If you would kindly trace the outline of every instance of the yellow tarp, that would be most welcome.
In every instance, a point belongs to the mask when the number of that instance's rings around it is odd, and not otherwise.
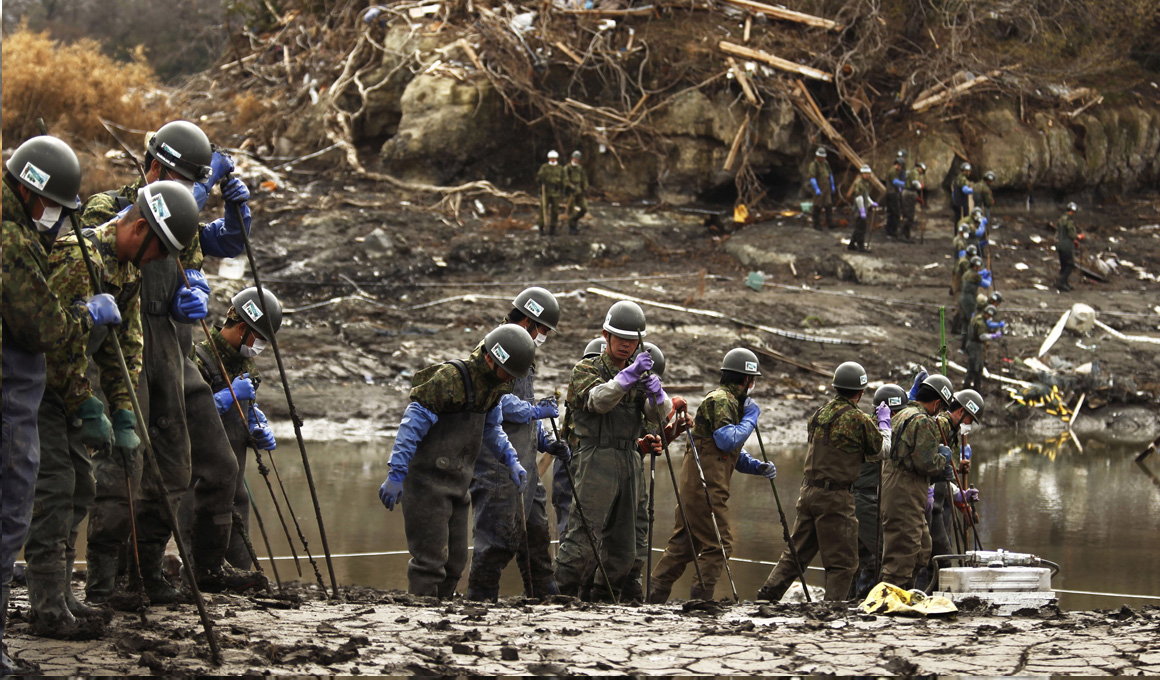
[[[738,204],[734,210],[734,222],[743,224],[747,222],[749,218],[749,213],[746,206],[743,204]]]
[[[880,614],[921,617],[946,615],[956,613],[958,608],[949,599],[939,596],[926,596],[920,591],[908,591],[884,582],[876,585],[861,605],[861,609],[868,614]]]

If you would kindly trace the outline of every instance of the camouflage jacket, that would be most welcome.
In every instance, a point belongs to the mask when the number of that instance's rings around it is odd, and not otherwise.
[[[414,375],[409,398],[436,414],[468,412],[468,403],[464,381],[457,367],[449,362],[426,367]],[[496,406],[502,396],[511,392],[511,382],[503,382],[488,365],[481,345],[474,350],[464,362],[473,387],[472,413],[488,413]]]
[[[817,180],[820,188],[825,192],[829,189],[829,179],[832,173],[827,161],[816,157],[810,164],[807,171],[807,183],[809,178],[813,178]]]
[[[966,345],[981,345],[988,341],[988,338],[982,337],[990,332],[986,325],[986,321],[985,317],[982,313],[981,308],[977,308],[976,312],[970,320],[966,333]]]
[[[967,238],[960,234],[955,236],[952,242],[952,253],[957,258],[956,263],[956,269],[959,263],[958,260],[958,253],[961,251],[965,251],[967,246]],[[969,258],[967,258],[968,265],[969,267]],[[961,272],[959,274],[961,277]]]
[[[546,163],[539,168],[537,175],[537,180],[543,187],[548,196],[556,197],[564,194],[566,190],[566,174],[563,166]]]
[[[860,474],[862,463],[879,456],[883,443],[882,436],[872,418],[858,408],[855,402],[843,396],[837,396],[812,414],[807,426],[808,440],[810,447],[804,467],[804,473],[807,479],[832,481],[841,484],[853,484]],[[840,456],[826,458],[810,453],[824,449],[836,453]]]
[[[140,313],[140,271],[130,263],[119,264],[115,249],[117,224],[107,224],[94,230],[86,230],[86,246],[89,250],[94,267],[102,282],[102,289],[116,298],[123,322],[115,330],[130,373],[132,385],[126,385],[111,342],[106,339],[93,348],[92,359],[99,371],[101,387],[112,411],[120,409],[132,410],[130,390],[135,392],[142,364],[143,340]],[[107,333],[104,326],[75,338],[59,349],[47,354],[47,385],[58,393],[65,401],[66,413],[70,414],[94,393],[86,375],[89,359],[88,348]],[[60,299],[74,303],[85,300],[93,294],[91,281],[75,234],[59,239],[50,257],[51,276],[50,284]]]
[[[244,374],[249,373],[251,380],[261,378],[256,366],[255,358],[249,357],[244,357],[222,336],[220,327],[214,326],[210,332],[210,338],[217,350],[226,371],[225,381],[230,382],[235,378]],[[214,379],[220,374],[209,340],[205,340],[194,347],[191,357],[206,382],[216,389],[225,389],[224,385],[218,388],[219,382]],[[207,357],[210,363],[206,361]]]
[[[27,351],[37,353],[59,350],[72,340],[86,334],[92,326],[92,318],[84,304],[84,299],[76,301],[59,297],[50,285],[49,253],[53,246],[53,239],[39,233],[31,219],[24,213],[19,199],[5,178],[3,186],[2,258],[3,262],[3,327],[7,336],[16,341]]]
[[[608,382],[619,373],[620,369],[616,367],[606,350],[597,357],[583,359],[575,365],[572,372],[565,402],[572,415],[572,431],[575,437],[581,435],[576,430],[576,413],[589,412],[589,393],[595,388]],[[638,382],[620,399],[619,404],[632,404],[640,415],[648,418],[653,426],[663,423],[664,416],[658,413],[663,409],[667,415],[667,408],[656,407],[650,403],[646,404],[646,394],[642,383]]]
[[[977,205],[990,209],[995,203],[991,186],[985,181],[973,183],[973,189],[975,193]]]
[[[973,297],[977,294],[978,288],[982,280],[981,274],[968,266],[963,274],[962,279],[964,295],[968,294]]]
[[[871,207],[871,183],[860,175],[854,182],[852,190],[852,199],[856,201],[857,197],[863,197],[865,207],[868,211]]]
[[[970,269],[970,262],[971,258],[965,255],[963,257],[959,258],[955,265],[953,274],[955,278],[963,279],[965,275]]]
[[[582,166],[569,164],[564,167],[564,184],[566,191],[572,194],[584,194],[588,188],[588,178]]]
[[[114,192],[105,192],[95,194],[86,199],[82,206],[79,218],[82,228],[92,228],[101,225],[112,219],[118,212],[118,198],[124,198],[130,205],[136,202],[138,192],[145,181],[140,178],[133,183],[122,187]],[[201,249],[199,229],[191,242],[182,252],[181,257],[182,267],[186,269],[201,269],[204,262],[204,256]]]
[[[892,416],[893,444],[890,456],[892,462],[902,469],[923,477],[929,477],[942,472],[948,462],[938,451],[938,446],[941,442],[941,436],[935,419],[928,415],[921,405],[911,404]]]
[[[1057,231],[1058,245],[1069,248],[1073,246],[1073,242],[1077,238],[1078,234],[1077,228],[1071,215],[1065,213],[1060,219]]]
[[[904,191],[908,191],[919,192],[925,188],[925,174],[916,166],[910,169],[906,174]]]
[[[964,207],[969,205],[968,200],[963,192],[963,187],[970,185],[970,181],[965,172],[960,172],[953,182],[951,187],[952,193],[952,204],[957,206]]]
[[[745,394],[745,385],[735,384],[720,386],[708,394],[697,409],[694,421],[693,433],[695,437],[704,438],[712,438],[714,433],[722,427],[739,424],[743,413],[743,405],[742,398]]]

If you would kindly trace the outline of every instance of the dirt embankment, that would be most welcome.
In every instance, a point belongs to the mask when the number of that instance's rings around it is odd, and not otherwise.
[[[939,342],[938,305],[946,305],[948,319],[956,304],[948,294],[950,223],[948,215],[928,213],[924,243],[902,244],[873,233],[868,255],[846,251],[847,229],[813,232],[806,216],[777,213],[728,235],[705,228],[703,215],[596,203],[579,236],[542,237],[533,229],[531,212],[487,206],[460,226],[390,200],[367,208],[343,203],[344,197],[370,195],[377,187],[355,183],[349,191],[332,193],[328,210],[272,211],[283,197],[259,197],[254,232],[263,276],[291,312],[280,336],[299,412],[309,423],[354,421],[345,434],[393,429],[404,404],[411,374],[431,363],[465,355],[508,309],[508,301],[526,285],[544,285],[560,296],[564,322],[538,356],[538,394],[566,388],[569,372],[617,294],[713,312],[808,339],[796,339],[729,320],[647,305],[649,336],[668,356],[666,383],[683,396],[697,398],[715,385],[720,358],[730,347],[744,345],[782,355],[781,360],[764,353],[756,397],[765,404],[761,426],[786,438],[803,439],[803,419],[827,398],[830,371],[843,360],[858,360],[866,366],[872,381],[908,382],[919,364],[933,370]],[[1078,221],[1088,237],[1083,249],[1119,264],[1105,284],[1074,275],[1075,292],[1055,292],[1054,208],[1028,213],[1022,205],[999,205],[992,237],[995,286],[1005,297],[1000,316],[1009,323],[1006,335],[988,350],[988,368],[999,375],[1034,382],[1045,379],[1020,363],[1036,355],[1045,335],[1072,302],[1094,306],[1101,321],[1124,333],[1157,335],[1160,256],[1160,206],[1153,195],[1116,206],[1084,207]],[[1077,424],[1097,429],[1118,426],[1114,409],[1086,411],[1093,406],[1136,404],[1156,410],[1158,344],[1124,342],[1098,329],[1082,337],[1066,332],[1045,360],[1070,405],[1085,391],[1088,405]],[[1041,410],[1013,406],[998,381],[987,382],[988,424],[1043,416]],[[286,416],[272,357],[262,356],[269,412]],[[240,282],[211,277],[218,315]],[[766,281],[759,292],[744,285],[752,270],[763,270]],[[966,365],[952,337],[948,358]],[[1086,377],[1071,370],[1090,362],[1095,369]],[[1145,420],[1139,438],[1156,425]]]
[[[623,606],[582,604],[565,597],[546,603],[512,598],[497,605],[412,597],[403,593],[350,588],[341,604],[312,599],[291,607],[273,600],[211,595],[208,606],[223,653],[223,665],[211,666],[206,640],[193,606],[154,607],[143,625],[135,614],[117,614],[103,639],[78,643],[28,637],[22,615],[28,605],[22,588],[15,588],[12,599],[19,612],[12,617],[5,635],[18,660],[38,664],[47,675],[196,674],[422,675],[719,674],[724,671],[736,674],[975,675],[1160,674],[1160,652],[1155,643],[1160,626],[1160,610],[1153,608],[1063,613],[1052,607],[1026,610],[1016,617],[998,618],[968,607],[952,619],[920,620],[867,615],[842,603],[756,605],[694,601],[667,605]]]

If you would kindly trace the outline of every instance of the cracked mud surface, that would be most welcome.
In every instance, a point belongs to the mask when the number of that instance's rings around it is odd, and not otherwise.
[[[1053,608],[1020,612],[1026,615],[1000,619],[970,606],[953,619],[930,620],[869,616],[843,604],[777,604],[625,606],[595,605],[559,598],[547,604],[514,598],[493,604],[415,598],[399,592],[351,588],[344,603],[329,604],[313,598],[290,610],[272,606],[270,600],[216,594],[206,601],[223,649],[223,665],[213,667],[194,606],[153,607],[144,626],[134,614],[118,613],[103,640],[66,642],[29,637],[19,613],[9,625],[9,647],[19,660],[37,663],[45,674],[420,674],[424,675],[757,674],[892,675],[896,674],[1043,675],[1160,674],[1160,607],[1063,613]],[[21,611],[28,607],[23,589],[14,589],[13,601]]]

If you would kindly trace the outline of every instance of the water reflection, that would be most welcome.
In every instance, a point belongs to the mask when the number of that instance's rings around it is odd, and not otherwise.
[[[1081,454],[1069,436],[1033,439],[1016,432],[987,430],[972,437],[975,466],[971,480],[983,493],[978,508],[981,518],[980,534],[984,547],[1034,553],[1063,566],[1053,585],[1062,589],[1160,595],[1160,542],[1155,541],[1160,515],[1160,479],[1145,473],[1131,461],[1142,445],[1084,439]],[[336,554],[395,551],[399,554],[334,559],[339,583],[406,589],[406,557],[402,513],[385,511],[376,494],[386,474],[391,439],[371,443],[313,442],[308,445],[332,551]],[[733,570],[740,596],[751,599],[771,567],[749,561],[775,560],[784,546],[772,494],[764,478],[735,475],[730,509],[736,549]],[[285,445],[275,454],[295,511],[309,537],[318,536],[298,453]],[[792,524],[805,446],[767,447],[779,470],[778,488]],[[675,500],[662,459],[658,460],[655,545],[663,548],[674,525]],[[290,554],[264,487],[251,465],[250,478],[277,555]],[[1063,595],[1064,607],[1085,609],[1118,606],[1122,601],[1086,595]],[[517,570],[510,566],[501,585],[501,594],[514,595],[521,589]],[[687,574],[673,589],[674,596],[686,597],[692,574]],[[314,538],[309,546],[326,578],[321,545]],[[283,578],[297,578],[291,561],[277,563]],[[680,446],[673,445],[673,465],[680,469]],[[716,595],[728,597],[728,582],[721,582]],[[313,579],[308,562],[303,559],[304,578]],[[821,575],[810,574],[810,583],[821,584]],[[1146,600],[1124,600],[1131,605],[1146,604]]]

